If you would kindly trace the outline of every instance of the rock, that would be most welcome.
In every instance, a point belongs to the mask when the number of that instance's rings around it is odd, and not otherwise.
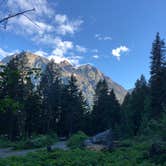
[[[92,144],[92,145],[86,147],[86,149],[96,151],[109,150],[107,146],[103,145],[96,144]]]
[[[93,145],[93,144],[91,139],[86,139],[84,142],[84,146],[88,147],[89,146]]]
[[[96,135],[90,138],[85,140],[84,142],[84,146],[89,149],[112,149],[113,142],[111,129],[109,129],[103,132],[99,133]]]

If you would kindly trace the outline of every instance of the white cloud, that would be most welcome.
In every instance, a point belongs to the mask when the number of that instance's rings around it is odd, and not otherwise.
[[[25,0],[27,1],[23,0],[8,0],[7,2],[7,6],[10,7],[8,8],[13,10],[11,11],[18,11],[19,9],[21,10],[25,10],[35,8],[35,15],[47,15],[49,16],[53,14],[53,10],[49,5],[49,4],[47,0]]]
[[[55,21],[60,24],[61,24],[65,23],[68,19],[66,15],[57,14],[55,17]]]
[[[0,60],[6,57],[7,56],[14,55],[12,54],[18,53],[18,50],[11,51],[11,52],[3,50],[5,49],[0,48]]]
[[[81,63],[80,62],[79,60],[83,57],[77,56],[73,56],[69,57],[54,55],[54,54],[48,57],[49,60],[53,60],[55,63],[59,63],[63,61],[67,61],[72,64],[72,65],[77,66]]]
[[[7,26],[7,30],[18,35],[21,35],[37,44],[41,47],[41,46],[46,45],[53,50],[49,57],[55,59],[56,61],[67,60],[74,64],[79,64],[80,56],[73,56],[73,54],[78,53],[84,53],[88,50],[85,47],[77,45],[71,41],[63,40],[64,35],[72,35],[76,33],[79,29],[83,22],[83,19],[78,19],[70,18],[65,14],[59,14],[53,6],[50,6],[56,2],[49,3],[48,0],[8,0],[7,4],[7,8],[13,11],[6,11],[3,15],[7,15],[10,13],[16,13],[19,11],[23,11],[29,9],[35,8],[34,12],[25,13],[29,17],[26,17],[23,15],[10,19]],[[49,56],[46,52],[39,50],[34,53],[43,56]],[[71,57],[65,57],[69,55]]]
[[[40,50],[33,53],[42,57],[47,56],[49,54],[47,52]]]
[[[6,51],[1,48],[0,49],[0,57],[4,58],[5,57],[9,55],[9,52]]]
[[[7,8],[12,9],[12,12],[12,13],[16,13],[19,11],[23,11],[29,9],[35,8],[35,11],[24,14],[27,16],[22,15],[13,18],[9,20],[7,27],[8,30],[15,33],[23,35],[24,35],[26,38],[28,34],[30,38],[31,39],[39,44],[41,40],[43,44],[47,42],[46,41],[50,44],[54,44],[54,39],[62,35],[63,36],[69,34],[75,34],[75,33],[83,22],[83,20],[79,19],[74,19],[70,20],[67,15],[63,14],[63,15],[57,13],[53,7],[54,6],[50,6],[54,3],[49,4],[48,0],[25,0],[27,1],[21,0],[8,0],[7,4]],[[6,11],[7,12],[3,15],[8,15],[11,11]],[[51,39],[51,43],[50,41],[45,39],[49,37],[50,40]]]
[[[128,50],[130,49],[125,46],[121,46],[117,48],[112,50],[112,55],[114,56],[119,60],[120,60],[121,54],[121,53],[126,52],[130,51]]]
[[[33,35],[32,38],[35,36],[38,37],[41,35],[53,32],[54,31],[54,27],[53,26],[48,24],[45,22],[38,21],[34,20],[33,23],[27,18],[26,17],[22,15],[23,16],[17,17],[16,17],[10,20],[9,25],[8,25],[10,29],[18,34],[29,35]],[[16,26],[17,28],[17,29],[15,28]]]
[[[56,55],[60,56],[64,56],[64,54],[66,54],[68,50],[74,49],[72,48],[74,47],[72,42],[70,41],[62,41],[60,38],[58,39],[59,38],[55,39],[55,43],[56,47],[53,51],[53,54]]]
[[[96,39],[102,41],[100,40],[105,41],[112,40],[112,37],[108,36],[104,36],[100,34],[95,34],[95,36],[94,36]]]
[[[52,38],[52,36],[48,36],[50,35],[46,36],[44,37],[46,38],[41,38],[40,41],[41,42],[54,45],[54,48],[50,56],[48,56],[48,59],[52,59],[57,63],[59,63],[65,60],[66,60],[72,64],[75,65],[79,65],[79,62],[82,57],[80,56],[76,56],[74,52],[76,51],[81,53],[86,51],[86,48],[83,47],[78,45],[73,45],[75,44],[71,41],[64,41],[60,38],[56,37],[58,38]]]
[[[53,26],[43,22],[35,21],[35,24],[39,26],[39,32],[42,33],[48,32],[52,32],[54,28],[53,27]]]
[[[100,56],[96,54],[92,56],[94,57],[92,58],[98,59],[99,57]]]
[[[56,32],[61,35],[72,34],[73,34],[78,30],[80,26],[83,22],[84,21],[80,19],[78,20],[70,21],[68,17],[66,16],[68,15],[63,15],[57,14],[55,17],[55,21],[58,25],[57,26]]]
[[[48,59],[52,59],[57,63],[59,63],[65,60],[67,60],[69,62],[74,65],[79,65],[79,60],[83,57],[74,55],[70,56],[66,56],[66,53],[67,55],[68,51],[72,51],[75,48],[72,42],[70,41],[62,41],[62,40],[57,38],[55,41],[56,47],[52,52],[50,56],[48,56]]]
[[[75,46],[77,51],[81,53],[86,53],[87,52],[87,48],[80,46],[81,45],[77,45]]]
[[[59,63],[65,60],[67,60],[64,56],[52,55],[48,56],[49,61],[50,60],[54,60],[55,63]]]

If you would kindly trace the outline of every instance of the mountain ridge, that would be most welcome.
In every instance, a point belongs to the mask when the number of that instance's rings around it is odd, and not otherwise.
[[[84,96],[90,105],[94,104],[93,103],[93,98],[95,94],[95,89],[97,84],[99,80],[103,80],[105,79],[107,81],[109,89],[113,89],[117,98],[117,100],[121,103],[123,102],[124,98],[127,93],[127,90],[126,90],[120,85],[107,76],[106,76],[99,70],[96,67],[89,64],[86,64],[75,67],[71,63],[66,60],[63,61],[59,63],[54,63],[60,68],[61,78],[68,81],[72,73],[73,74],[76,76],[78,86],[82,91]],[[16,56],[20,58],[20,59],[24,57],[24,55],[27,59],[26,65],[31,68],[41,68],[41,71],[44,72],[46,68],[46,67],[50,61],[50,60],[45,57],[40,56],[29,52],[20,52],[22,53],[15,54],[11,56],[6,57],[0,61],[4,64],[8,63],[13,57],[14,56]]]

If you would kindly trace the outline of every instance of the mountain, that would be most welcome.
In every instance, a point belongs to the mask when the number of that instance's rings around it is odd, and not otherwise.
[[[119,102],[122,103],[125,96],[127,92],[124,88],[105,75],[95,67],[89,64],[78,66],[80,67],[75,67],[67,61],[62,61],[61,63],[57,64],[56,64],[61,74],[61,77],[64,82],[68,81],[71,75],[72,74],[76,75],[78,87],[82,90],[84,96],[87,100],[90,105],[92,105],[93,101],[93,97],[95,93],[95,89],[98,82],[100,80],[106,79],[109,88],[114,90],[116,96]],[[49,62],[49,61],[47,58],[39,56],[29,52],[24,52],[10,56],[7,57],[2,60],[2,63],[6,64],[7,63],[15,56],[19,57],[20,60],[24,60],[24,64],[29,67],[32,68],[41,68],[41,71],[44,72],[46,67]],[[26,63],[25,61],[26,58]]]

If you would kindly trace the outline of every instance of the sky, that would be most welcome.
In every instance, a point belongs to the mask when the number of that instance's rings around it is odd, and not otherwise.
[[[166,38],[166,9],[166,0],[160,0],[93,0],[0,0],[0,18],[6,17],[9,13],[12,14],[29,9],[35,8],[35,11],[29,12],[23,15],[11,19],[7,22],[5,30],[3,24],[0,24],[0,59],[1,59],[16,52],[25,51],[29,51],[48,58],[50,59],[54,59],[57,63],[66,59],[76,66],[89,63],[95,66],[107,76],[127,89],[133,88],[135,81],[139,78],[141,74],[144,74],[147,79],[149,78],[150,54],[153,41],[157,32],[160,32],[161,38]]]

